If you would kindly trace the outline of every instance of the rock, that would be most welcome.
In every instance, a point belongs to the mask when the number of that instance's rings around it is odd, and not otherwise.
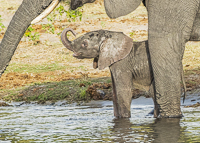
[[[91,99],[96,100],[112,100],[112,93],[111,95],[109,90],[111,87],[111,83],[107,84],[109,83],[95,83],[90,86],[88,88],[86,92],[90,95]]]
[[[102,90],[97,90],[97,93],[102,97],[100,98],[105,98],[103,97],[107,94]]]

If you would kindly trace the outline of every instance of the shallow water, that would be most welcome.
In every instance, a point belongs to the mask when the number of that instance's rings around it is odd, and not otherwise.
[[[149,142],[162,143],[191,142],[200,142],[200,107],[192,108],[182,108],[184,116],[182,119],[154,119],[153,116],[148,114],[153,108],[153,101],[149,98],[141,97],[132,101],[131,112],[131,119],[114,119],[113,112],[112,102],[108,101],[93,101],[87,104],[80,106],[74,104],[68,105],[62,105],[62,102],[58,102],[54,105],[48,105],[48,106],[32,104],[17,106],[22,103],[13,103],[14,107],[1,107],[0,112],[0,143],[19,142],[17,141],[26,142],[98,142],[143,142],[147,143]],[[193,104],[200,101],[198,94],[187,97],[185,105]],[[194,97],[195,101],[191,102]]]

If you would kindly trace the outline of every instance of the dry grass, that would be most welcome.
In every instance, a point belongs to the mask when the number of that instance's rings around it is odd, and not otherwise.
[[[7,10],[16,10],[19,6],[23,0],[0,0],[0,9]]]
[[[188,42],[186,45],[186,47],[183,60],[183,65],[185,70],[200,69],[200,42]]]

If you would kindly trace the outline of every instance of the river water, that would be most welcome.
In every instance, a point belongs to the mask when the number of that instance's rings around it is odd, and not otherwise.
[[[186,108],[181,106],[184,116],[182,119],[156,119],[151,115],[147,114],[153,109],[153,104],[152,99],[141,97],[132,101],[131,110],[131,119],[116,119],[113,115],[112,101],[93,101],[89,103],[81,105],[71,104],[70,105],[64,104],[64,101],[60,101],[52,105],[25,104],[21,105],[21,103],[12,103],[15,107],[0,107],[0,143],[19,142],[68,142],[86,142],[84,143],[92,142],[120,142],[118,143],[129,142],[133,143],[137,142],[141,143],[142,142],[147,143],[151,142],[160,143],[193,142],[200,142],[200,107],[192,107]],[[184,105],[196,104],[200,99],[199,93],[188,96]]]

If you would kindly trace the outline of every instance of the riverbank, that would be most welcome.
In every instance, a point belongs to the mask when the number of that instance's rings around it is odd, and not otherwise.
[[[112,100],[112,82],[110,77],[99,77],[97,78],[83,78],[63,81],[55,82],[34,83],[34,84],[16,88],[13,89],[1,90],[0,95],[0,100],[3,102],[0,102],[0,106],[10,106],[9,102],[16,102],[31,103],[31,101],[34,101],[34,103],[39,104],[48,105],[53,104],[58,101],[61,100],[65,102],[66,104],[70,104],[75,102],[79,104],[79,103],[88,102],[92,100]],[[187,89],[187,94],[190,95],[195,93],[200,99],[200,90],[199,92],[200,86],[200,77],[198,71],[193,71],[193,74],[191,74],[191,71],[187,71],[185,77]],[[133,99],[135,99],[141,96],[148,98],[150,97],[147,91],[140,90],[136,88],[133,92]],[[194,107],[198,107],[200,105],[195,103]]]
[[[7,102],[8,103],[13,101],[17,102],[22,101],[29,103],[32,101],[34,101],[39,104],[54,103],[59,100],[65,100],[67,104],[68,103],[81,102],[87,102],[93,100],[112,100],[112,85],[110,77],[102,77],[98,78],[92,78],[68,80],[59,82],[48,82],[40,84],[37,84],[26,86],[19,88],[7,90],[4,90],[4,92],[0,92],[0,99]],[[137,98],[141,96],[141,95],[144,96],[149,97],[148,92],[136,89],[133,92],[133,98]],[[6,106],[10,104],[4,104],[3,101],[0,105],[1,106]]]

